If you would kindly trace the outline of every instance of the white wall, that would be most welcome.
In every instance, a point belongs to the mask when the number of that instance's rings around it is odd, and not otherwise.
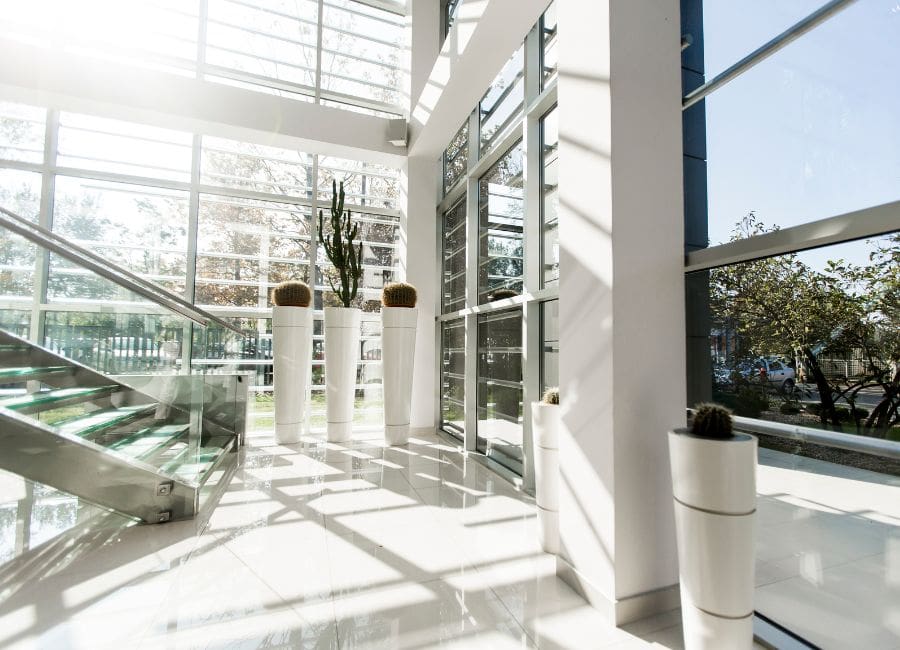
[[[560,64],[558,93],[560,133],[560,377],[563,420],[560,455],[561,481],[560,526],[563,551],[557,573],[576,586],[617,624],[677,605],[677,572],[666,429],[683,424],[685,404],[682,171],[679,0],[647,0],[576,2],[559,2]]]

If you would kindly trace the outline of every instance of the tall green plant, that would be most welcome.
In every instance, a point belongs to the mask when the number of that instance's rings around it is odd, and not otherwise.
[[[344,307],[350,307],[357,294],[359,281],[362,274],[362,242],[354,248],[354,241],[358,234],[358,223],[353,222],[349,209],[344,215],[344,189],[342,181],[338,192],[337,184],[333,180],[331,214],[332,233],[326,237],[324,226],[324,218],[322,210],[319,211],[318,238],[339,276],[339,288],[335,283],[332,276],[327,277],[333,292],[338,296]]]

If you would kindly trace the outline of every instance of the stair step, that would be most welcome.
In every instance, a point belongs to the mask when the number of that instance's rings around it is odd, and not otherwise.
[[[157,453],[170,445],[186,434],[190,429],[190,424],[170,424],[145,428],[113,444],[109,448],[124,454],[130,457],[144,459]]]
[[[0,368],[0,383],[6,383],[24,381],[39,377],[43,377],[51,375],[68,374],[72,372],[72,366],[49,366],[45,367],[22,367]]]
[[[72,404],[80,403],[94,398],[105,397],[121,390],[123,386],[114,384],[85,388],[68,388],[37,392],[0,400],[0,406],[9,409],[28,414]]]
[[[222,459],[233,446],[234,438],[230,436],[216,436],[210,438],[198,449],[187,446],[179,453],[160,468],[164,472],[170,474],[181,480],[192,484],[203,485]]]
[[[151,414],[156,411],[156,404],[144,404],[107,409],[97,411],[65,420],[55,425],[61,433],[74,435],[84,438],[99,432]]]

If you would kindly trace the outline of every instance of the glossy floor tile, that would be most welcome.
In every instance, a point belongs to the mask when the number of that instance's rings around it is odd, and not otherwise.
[[[0,565],[0,648],[416,648],[560,648],[683,648],[678,610],[616,629],[555,576],[555,560],[538,547],[534,500],[445,440],[433,435],[414,438],[405,447],[384,447],[379,432],[359,433],[347,444],[331,444],[313,435],[297,445],[279,446],[269,437],[251,438],[212,506],[194,520],[155,526],[137,526],[127,519],[43,493],[41,508],[57,498],[55,508],[40,510],[40,525],[56,537],[21,545],[14,558]],[[854,638],[873,648],[897,647],[899,543],[894,522],[900,513],[890,495],[896,484],[836,468],[792,467],[790,459],[767,454],[760,469],[757,605],[806,632],[832,639],[822,647],[854,647],[843,644]],[[16,485],[20,505],[34,487]]]

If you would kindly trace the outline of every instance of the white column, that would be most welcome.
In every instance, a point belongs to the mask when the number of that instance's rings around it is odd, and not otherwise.
[[[560,384],[562,419],[560,434],[560,555],[557,572],[617,624],[676,607],[678,576],[666,437],[667,429],[685,423],[685,355],[679,0],[602,0],[559,2],[560,70],[558,93],[560,136]]]

